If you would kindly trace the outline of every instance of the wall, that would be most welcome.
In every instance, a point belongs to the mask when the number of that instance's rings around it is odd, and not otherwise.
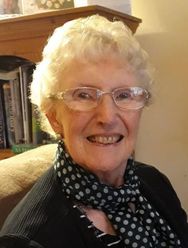
[[[147,109],[145,109],[141,123],[136,152],[136,159],[154,165],[164,172],[170,179],[183,204],[188,214],[188,1],[186,0],[151,0],[132,0],[132,14],[142,19],[143,23],[140,26],[136,35],[141,44],[150,55],[152,62],[155,66],[156,70],[155,74],[154,103]]]

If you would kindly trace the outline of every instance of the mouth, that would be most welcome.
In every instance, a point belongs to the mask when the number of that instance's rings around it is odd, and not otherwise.
[[[115,144],[121,141],[122,140],[124,136],[122,135],[117,134],[115,135],[92,135],[87,137],[87,140],[90,142],[102,145],[108,145]]]

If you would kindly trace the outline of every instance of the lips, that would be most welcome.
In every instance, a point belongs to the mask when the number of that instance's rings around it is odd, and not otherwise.
[[[91,143],[96,143],[104,145],[114,144],[117,143],[123,139],[123,135],[115,134],[117,135],[95,135],[89,136],[87,137],[88,141],[93,142]]]

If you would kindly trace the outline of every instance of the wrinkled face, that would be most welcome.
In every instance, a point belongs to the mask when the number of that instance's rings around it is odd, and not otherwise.
[[[104,174],[108,175],[110,177],[123,175],[127,161],[134,149],[137,133],[141,112],[141,110],[123,110],[118,108],[114,103],[110,95],[106,94],[102,98],[97,108],[86,112],[80,112],[69,109],[63,102],[62,100],[59,100],[56,108],[56,114],[49,114],[47,115],[52,126],[56,132],[61,133],[61,135],[64,139],[67,149],[75,161],[83,167],[91,171],[100,177]],[[128,66],[122,64],[113,59],[113,60],[108,59],[108,61],[96,64],[88,63],[84,65],[80,63],[76,63],[72,65],[69,71],[63,79],[63,90],[76,87],[84,86],[95,87],[105,91],[111,91],[116,88],[127,86],[138,86],[139,84]]]

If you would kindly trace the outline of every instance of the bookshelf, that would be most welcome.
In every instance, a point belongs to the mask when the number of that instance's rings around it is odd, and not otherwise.
[[[51,11],[29,15],[25,15],[17,17],[9,18],[0,20],[0,56],[14,56],[26,59],[32,62],[37,62],[41,60],[41,56],[42,50],[45,44],[47,39],[56,27],[62,25],[66,22],[73,19],[81,17],[85,17],[94,14],[99,14],[106,17],[111,20],[120,20],[127,24],[134,34],[136,30],[141,22],[141,19],[132,16],[116,11],[110,9],[105,7],[94,5],[95,6],[90,6]],[[9,150],[0,149],[0,160],[13,155],[13,153]]]

